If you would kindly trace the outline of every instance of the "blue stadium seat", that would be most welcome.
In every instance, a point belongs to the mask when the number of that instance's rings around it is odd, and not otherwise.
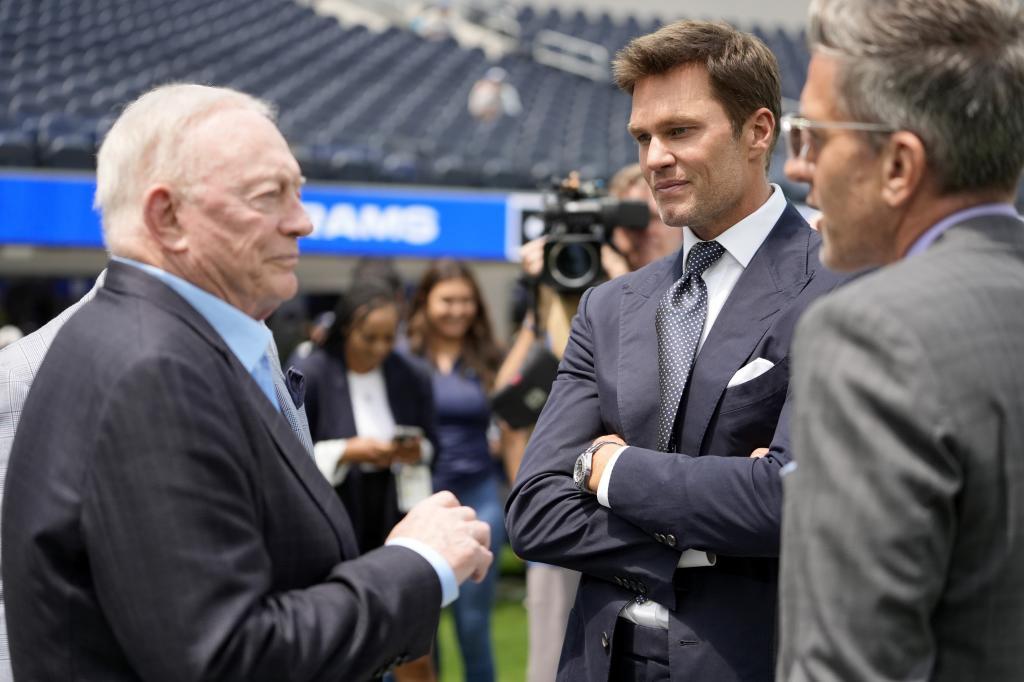
[[[661,27],[661,19],[587,14],[583,1],[572,11],[524,6],[517,10],[522,45],[499,62],[518,91],[524,107],[521,115],[484,124],[472,118],[465,107],[471,86],[492,64],[479,49],[463,49],[450,40],[431,42],[396,27],[378,34],[358,25],[349,27],[289,0],[0,0],[0,164],[82,167],[91,163],[95,147],[124,103],[155,84],[178,80],[234,86],[274,102],[280,110],[280,123],[308,177],[353,181],[423,182],[529,188],[576,167],[605,178],[637,157],[636,145],[625,131],[631,101],[610,83],[595,82],[539,64],[531,56],[532,41],[539,30],[552,29],[600,43],[613,53],[634,37]],[[809,58],[803,34],[753,26],[778,55],[786,97],[798,98]],[[781,179],[781,156],[773,163],[772,178]]]

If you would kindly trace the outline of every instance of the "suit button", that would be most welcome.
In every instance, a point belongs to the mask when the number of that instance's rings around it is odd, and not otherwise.
[[[603,649],[608,650],[610,644],[607,632],[602,632],[601,638],[601,642]]]
[[[668,534],[664,536],[666,544],[671,547],[675,547],[677,545],[677,541],[676,537],[672,534]]]
[[[656,540],[660,543],[664,544],[666,541],[666,536],[660,533],[655,533],[654,536]]]

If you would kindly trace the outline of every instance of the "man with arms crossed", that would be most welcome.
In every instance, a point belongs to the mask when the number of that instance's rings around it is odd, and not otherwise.
[[[561,680],[765,680],[772,679],[781,486],[778,471],[788,460],[788,435],[782,419],[788,384],[788,347],[795,320],[807,304],[837,283],[816,262],[819,238],[766,177],[767,162],[776,139],[780,100],[777,62],[762,42],[720,23],[678,22],[630,43],[614,63],[618,85],[633,95],[629,129],[638,142],[640,163],[666,223],[683,229],[683,247],[673,255],[588,291],[582,298],[557,379],[529,445],[506,511],[513,549],[528,559],[565,566],[583,574],[569,623],[559,671]],[[752,450],[771,442],[765,457],[750,458]]]
[[[809,201],[822,209],[823,262],[837,271],[884,265],[815,305],[800,323],[795,345],[793,432],[795,469],[784,477],[785,504],[781,580],[781,644],[778,677],[785,682],[859,680],[1024,680],[1024,307],[1024,226],[1010,204],[1024,163],[1024,11],[1019,0],[817,0],[811,3],[811,63],[798,118],[788,121],[792,157],[785,168],[792,179],[811,183]]]
[[[98,159],[97,194],[106,242],[113,256],[103,288],[64,325],[43,362],[25,405],[8,468],[3,513],[4,581],[15,679],[108,680],[311,680],[366,679],[429,649],[441,604],[452,599],[459,583],[489,566],[488,528],[445,492],[422,503],[392,532],[391,544],[357,559],[352,529],[335,495],[283,415],[273,378],[269,331],[260,321],[296,291],[297,238],[312,229],[299,201],[300,171],[265,104],[233,90],[179,84],[152,90],[127,108],[103,142]]]

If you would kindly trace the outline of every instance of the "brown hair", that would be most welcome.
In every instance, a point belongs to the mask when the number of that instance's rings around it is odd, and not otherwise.
[[[502,359],[501,351],[494,339],[488,313],[477,282],[469,268],[460,262],[442,258],[431,265],[421,279],[412,300],[408,330],[410,350],[434,363],[430,348],[429,339],[432,332],[430,323],[426,316],[427,298],[434,287],[445,281],[461,279],[470,284],[476,306],[476,316],[467,331],[463,342],[461,358],[464,368],[477,374],[486,390],[490,390],[498,367]]]
[[[745,122],[753,112],[763,107],[770,110],[776,121],[773,144],[780,132],[778,123],[781,113],[781,88],[778,62],[767,46],[754,35],[739,31],[725,23],[687,20],[667,25],[653,33],[635,38],[618,52],[613,62],[614,77],[618,87],[631,95],[637,82],[645,77],[664,74],[676,67],[688,64],[698,64],[706,68],[713,92],[728,115],[735,135],[739,135]]]

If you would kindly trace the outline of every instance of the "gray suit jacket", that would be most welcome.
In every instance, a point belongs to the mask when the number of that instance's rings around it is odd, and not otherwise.
[[[794,455],[799,468],[785,476],[781,581],[781,646],[777,677],[788,682],[846,680],[1024,680],[1024,225],[1012,218],[989,216],[953,227],[927,251],[860,279],[814,305],[800,323],[794,347]]]
[[[50,345],[60,328],[79,308],[94,297],[103,280],[105,273],[101,273],[94,287],[79,301],[62,312],[55,318],[33,333],[0,350],[0,500],[2,495],[8,462],[18,424],[25,401],[34,378]],[[0,583],[0,682],[11,682],[12,678],[2,586]]]
[[[428,651],[440,611],[440,587],[433,567],[413,551],[388,546],[359,558],[345,511],[288,424],[205,320],[186,302],[156,279],[131,267],[112,262],[104,288],[58,334],[26,401],[8,472],[2,533],[12,660],[18,680],[360,680],[378,674],[388,665]]]

